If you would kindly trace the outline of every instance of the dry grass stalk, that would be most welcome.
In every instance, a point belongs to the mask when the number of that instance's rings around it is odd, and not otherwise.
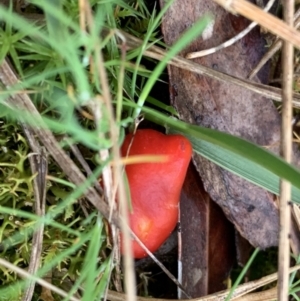
[[[291,198],[291,185],[288,181],[282,180],[280,182],[279,212],[280,220],[279,247],[278,262],[278,301],[287,301],[289,298],[289,276],[288,272],[290,265],[290,248],[291,226],[291,208],[290,204]],[[282,95],[283,99],[282,110],[281,141],[281,154],[288,163],[291,163],[292,155],[292,119],[293,115],[292,108],[293,79],[294,47],[288,40],[283,41],[282,60],[283,79],[282,84]],[[294,0],[286,0],[284,3],[284,18],[288,26],[293,26],[294,10]]]

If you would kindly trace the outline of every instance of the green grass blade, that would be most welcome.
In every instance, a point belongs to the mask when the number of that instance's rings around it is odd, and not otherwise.
[[[239,275],[237,279],[233,285],[228,295],[225,300],[225,301],[229,301],[235,290],[242,281],[250,267],[255,258],[259,251],[259,250],[257,247],[251,256],[247,263],[244,267],[242,271]]]
[[[193,125],[167,117],[148,108],[143,107],[143,110],[151,120],[170,128],[172,132],[177,132],[182,134],[192,141],[193,148],[196,152],[220,166],[265,189],[278,195],[279,193],[279,182],[280,178],[287,180],[293,185],[292,190],[292,200],[300,204],[300,171],[296,168],[286,162],[278,156],[263,148],[241,138],[215,130]]]
[[[101,245],[100,240],[102,228],[102,222],[100,222],[100,226],[97,222],[92,232],[92,238],[89,243],[89,244],[85,258],[84,266],[82,272],[86,271],[86,274],[84,286],[85,289],[82,297],[82,301],[86,301],[95,300],[95,290],[94,292],[97,277],[100,275],[97,273],[98,257]]]

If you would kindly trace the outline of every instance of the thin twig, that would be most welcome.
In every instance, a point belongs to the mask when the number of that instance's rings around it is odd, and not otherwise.
[[[46,178],[48,169],[48,165],[46,151],[42,147],[40,153],[36,154],[31,154],[29,158],[31,169],[33,174],[37,174],[33,181],[34,187],[35,211],[36,215],[41,217],[45,215],[46,189]],[[44,229],[43,223],[33,234],[32,241],[32,246],[29,266],[28,268],[28,272],[33,275],[37,272],[40,265],[40,261],[42,252],[43,239]],[[30,282],[23,296],[22,301],[31,301],[34,291],[35,286],[35,282]]]
[[[291,183],[281,179],[280,184],[279,211],[280,219],[279,247],[278,262],[278,271],[279,275],[278,280],[278,301],[287,301],[289,297],[289,276],[288,271],[290,264],[290,253],[291,219],[291,206],[289,205],[291,198]],[[291,125],[292,121],[292,102],[293,80],[293,62],[294,48],[292,44],[287,41],[283,41],[282,58],[283,79],[282,86],[283,97],[282,112],[281,139],[281,153],[284,159],[289,163],[291,163],[292,153],[292,129]],[[287,0],[283,3],[284,7],[284,19],[288,25],[293,26],[294,6],[294,0]]]
[[[182,241],[181,222],[181,208],[182,207],[178,206],[178,219],[177,230],[178,248],[177,263],[177,267],[178,271],[177,272],[178,276],[178,281],[181,285],[182,283],[183,272],[182,269]],[[178,286],[177,291],[177,295],[178,299],[182,299],[182,291]]]
[[[191,297],[185,290],[181,283],[179,283],[179,282],[173,274],[169,271],[168,270],[155,256],[152,252],[149,251],[141,240],[133,233],[132,234],[133,238],[135,239],[144,250],[151,259],[160,267],[163,271],[177,286],[181,291],[183,293],[187,296],[186,297],[190,299]]]
[[[45,215],[46,189],[47,162],[47,158],[46,154],[45,149],[41,147],[39,143],[36,139],[32,130],[26,125],[22,123],[22,127],[27,139],[31,149],[35,152],[29,155],[29,160],[31,168],[32,174],[37,174],[33,181],[34,191],[34,207],[36,215],[41,217]],[[43,237],[44,229],[44,225],[42,224],[34,231],[32,239],[32,244],[30,260],[28,268],[28,272],[33,275],[37,272],[40,264],[40,260],[42,252]],[[35,286],[35,282],[30,282],[23,295],[22,301],[31,301],[34,291]]]
[[[77,145],[70,142],[66,136],[64,139],[65,141],[69,146],[72,152],[88,176],[92,176],[93,172],[81,153]],[[96,181],[92,184],[94,184],[95,188],[101,196],[102,194],[103,196],[103,190],[100,185],[98,181]]]

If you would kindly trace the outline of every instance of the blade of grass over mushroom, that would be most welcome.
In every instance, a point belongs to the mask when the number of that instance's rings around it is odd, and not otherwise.
[[[166,55],[162,61],[160,61],[149,78],[139,97],[137,104],[137,106],[134,110],[133,115],[134,120],[139,115],[144,104],[152,88],[156,82],[159,76],[166,66],[168,62],[171,58],[177,54],[188,44],[194,39],[201,34],[208,24],[211,22],[212,18],[210,15],[206,15],[195,23],[191,28],[186,31],[183,35],[172,47]]]
[[[159,124],[166,126],[169,131],[182,134],[189,138],[193,146],[194,151],[222,167],[263,188],[275,194],[279,195],[279,179],[282,178],[288,181],[293,185],[292,192],[292,200],[300,204],[300,171],[274,154],[263,148],[241,138],[211,129],[189,124],[175,119],[167,117],[148,108],[143,107],[144,114],[146,112],[146,117]]]
[[[124,165],[134,164],[143,163],[158,163],[167,162],[168,160],[168,156],[158,155],[134,155],[136,156],[131,156],[124,158],[122,158],[121,163]],[[114,162],[113,160],[112,164],[119,164],[119,162]]]

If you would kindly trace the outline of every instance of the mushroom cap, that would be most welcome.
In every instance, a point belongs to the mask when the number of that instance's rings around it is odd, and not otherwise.
[[[182,186],[184,181],[192,153],[192,146],[188,139],[181,135],[166,135],[151,129],[143,129],[136,132],[132,141],[133,134],[127,135],[121,149],[123,156],[126,156],[130,145],[129,156],[138,155],[162,155],[167,157],[167,160],[163,162],[140,163],[127,165],[125,168],[130,190],[132,210],[129,214],[130,227],[133,231],[151,252],[155,252],[163,243],[175,228],[178,218],[178,208]],[[134,258],[142,258],[148,256],[136,241],[132,241]]]

